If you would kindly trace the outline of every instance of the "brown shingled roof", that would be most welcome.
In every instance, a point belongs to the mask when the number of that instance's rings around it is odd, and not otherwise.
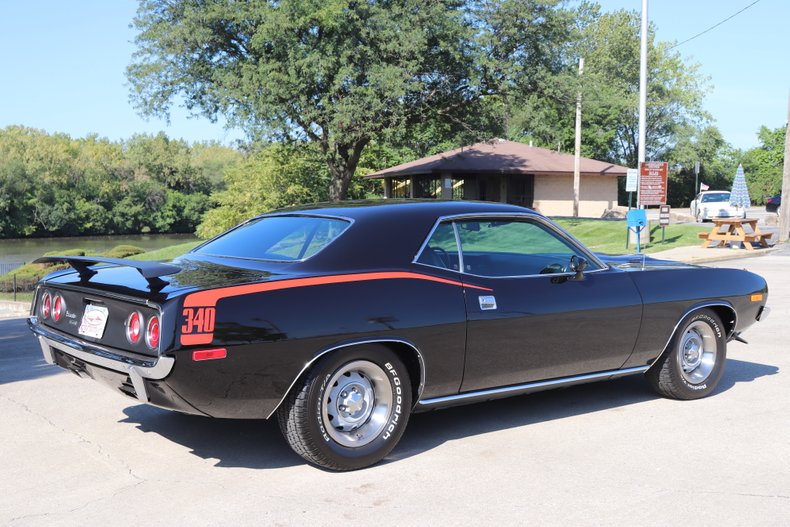
[[[455,174],[466,173],[544,174],[557,173],[569,174],[574,172],[574,156],[507,140],[498,139],[488,142],[482,142],[427,157],[375,172],[365,177],[376,178],[421,174],[435,174],[446,172]],[[580,172],[585,175],[607,175],[626,176],[626,167],[582,157]]]

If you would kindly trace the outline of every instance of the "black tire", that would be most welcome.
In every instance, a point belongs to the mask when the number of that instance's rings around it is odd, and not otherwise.
[[[726,335],[722,322],[716,313],[709,309],[700,309],[688,315],[679,326],[668,347],[646,374],[651,385],[657,392],[665,397],[684,400],[698,399],[707,396],[715,390],[722,376],[726,359]]]
[[[343,471],[359,469],[375,464],[386,456],[395,446],[404,432],[411,411],[412,393],[408,372],[395,353],[383,346],[365,345],[336,351],[321,359],[293,388],[276,413],[282,433],[292,449],[310,463],[330,470]]]

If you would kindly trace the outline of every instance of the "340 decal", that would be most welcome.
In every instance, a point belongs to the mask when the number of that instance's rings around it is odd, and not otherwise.
[[[185,322],[182,326],[181,331],[186,334],[195,333],[208,333],[213,332],[215,323],[215,308],[211,307],[205,307],[203,308],[184,308],[183,315]]]

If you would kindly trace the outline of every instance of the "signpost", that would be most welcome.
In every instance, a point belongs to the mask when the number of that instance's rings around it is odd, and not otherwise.
[[[665,228],[670,222],[670,211],[671,209],[669,205],[663,204],[659,206],[659,223],[662,229],[662,244],[665,240]]]
[[[666,203],[667,199],[667,183],[668,163],[664,162],[643,162],[640,167],[639,190],[639,200],[638,207],[653,205],[660,205]]]

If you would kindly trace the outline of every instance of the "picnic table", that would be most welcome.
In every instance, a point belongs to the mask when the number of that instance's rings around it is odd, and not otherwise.
[[[758,220],[755,218],[716,218],[712,220],[714,226],[710,232],[703,232],[698,234],[699,238],[703,240],[702,246],[707,248],[724,246],[728,243],[739,242],[749,251],[754,251],[754,244],[764,248],[769,246],[767,242],[771,237],[772,233],[762,234],[757,225]],[[708,245],[713,242],[715,245]],[[744,228],[748,226],[748,230]]]

